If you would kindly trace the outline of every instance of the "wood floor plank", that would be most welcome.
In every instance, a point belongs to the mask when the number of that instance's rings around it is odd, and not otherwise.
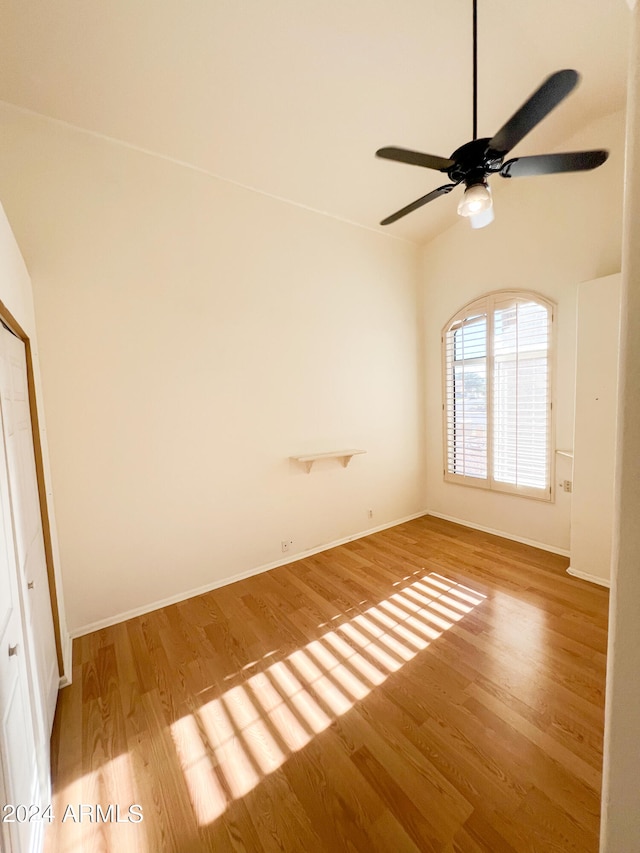
[[[426,853],[442,853],[445,845],[438,830],[430,820],[417,808],[412,800],[390,775],[386,769],[366,747],[362,746],[357,749],[350,758],[372,788],[378,792],[407,833],[418,846]]]
[[[336,734],[330,729],[307,747],[304,755],[296,754],[286,763],[284,770],[292,787],[303,804],[326,850],[335,848],[336,851],[370,850],[374,853],[388,853],[383,839],[390,824],[394,829],[393,838],[398,850],[409,850],[416,849],[400,824],[390,818],[385,805],[372,788],[361,786],[359,771],[354,766]],[[383,829],[383,837],[379,835],[378,829]]]
[[[600,782],[600,770],[591,763],[591,755],[586,750],[578,748],[585,741],[578,741],[573,745],[575,749],[568,749],[564,744],[563,740],[559,740],[555,734],[549,734],[546,730],[546,726],[537,726],[526,717],[521,716],[510,706],[497,699],[494,694],[487,692],[476,683],[468,687],[468,695],[473,697],[492,711],[542,750],[551,758],[564,767],[569,768],[576,779],[580,779],[594,791],[598,790]]]
[[[46,852],[187,853],[343,853],[595,853],[598,844],[608,592],[566,575],[567,559],[431,517],[424,517],[82,637],[74,642],[74,682],[60,696],[52,741],[53,800],[57,819],[46,831]],[[142,823],[60,820],[66,804],[143,806]]]
[[[241,799],[231,802],[224,814],[217,820],[199,827],[201,845],[193,848],[195,853],[199,850],[206,851],[222,851],[230,853],[264,853],[265,849],[251,819],[249,807],[245,800]]]
[[[543,850],[555,853],[597,853],[598,847],[597,837],[537,788],[533,788],[512,818],[503,825],[502,831],[516,849],[534,853]]]
[[[570,768],[562,765],[516,729],[475,699],[470,699],[467,706],[487,733],[488,738],[498,740],[514,775],[540,789],[545,791],[558,805],[574,815],[576,822],[596,833],[599,823],[599,795],[572,772]]]
[[[157,691],[150,691],[142,695],[142,707],[147,723],[146,730],[130,741],[129,756],[139,804],[143,806],[144,821],[139,825],[147,832],[149,849],[174,853],[187,849],[198,850],[197,822],[189,797],[186,781],[181,771],[179,760],[163,710],[161,699]]]
[[[522,853],[523,847],[513,847],[503,836],[498,828],[505,824],[502,816],[491,811],[487,812],[487,808],[477,808],[464,824],[454,838],[454,847],[455,853]]]

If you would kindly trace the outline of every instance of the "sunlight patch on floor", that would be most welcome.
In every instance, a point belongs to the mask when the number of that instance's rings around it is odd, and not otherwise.
[[[277,770],[291,754],[301,749],[408,662],[484,600],[486,596],[434,572],[415,580],[383,601],[377,603],[280,660],[269,663],[273,654],[264,657],[262,670],[201,707],[198,711],[171,724],[171,732],[182,766],[196,818],[200,826],[210,824],[223,814],[229,803],[253,790],[264,777]]]
[[[241,799],[328,728],[482,602],[486,596],[436,573],[414,574],[395,584],[391,596],[370,606],[362,602],[358,613],[351,607],[319,626],[325,633],[285,656],[274,649],[226,678],[233,685],[191,713],[179,718],[169,727],[170,741],[182,771],[195,821],[199,827],[207,827],[220,818],[234,801]],[[68,853],[92,849],[150,850],[145,823],[108,823],[85,819],[69,831],[71,817],[61,824],[62,812],[59,803],[70,803],[77,812],[81,804],[104,804],[106,800],[127,804],[138,802],[138,767],[145,768],[156,745],[152,739],[142,740],[139,754],[125,753],[109,760],[99,761],[104,746],[97,740],[94,748],[97,767],[62,788],[55,796],[59,826],[51,827],[48,849]],[[540,627],[533,615],[522,628],[533,635]],[[163,802],[158,790],[158,802],[143,804],[145,815]],[[514,628],[509,619],[503,635],[507,643]],[[236,683],[241,672],[243,683]]]
[[[96,769],[90,770],[55,792],[52,805],[54,819],[51,824],[46,826],[45,849],[57,853],[84,853],[84,851],[120,849],[130,851],[146,851],[150,849],[144,822],[144,805],[142,812],[143,819],[139,821],[137,813],[131,822],[129,816],[129,806],[140,803],[131,754],[126,752],[102,762],[98,757],[94,757]],[[213,816],[213,812],[202,813],[202,819],[208,822],[217,818],[221,812]],[[184,726],[197,725],[192,717],[185,717]],[[202,766],[204,770],[211,767],[210,755]],[[204,778],[200,784],[207,784]]]

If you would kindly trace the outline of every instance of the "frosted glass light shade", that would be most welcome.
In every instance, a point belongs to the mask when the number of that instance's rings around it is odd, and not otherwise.
[[[467,217],[478,214],[490,209],[492,206],[492,197],[489,187],[483,183],[477,183],[467,187],[457,209],[459,215]]]
[[[494,219],[494,208],[492,206],[487,209],[477,214],[473,214],[469,217],[469,221],[473,229],[478,229],[488,226]]]

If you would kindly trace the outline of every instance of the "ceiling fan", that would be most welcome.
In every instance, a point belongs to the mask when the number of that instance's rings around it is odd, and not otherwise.
[[[465,184],[465,192],[458,206],[458,214],[470,218],[472,227],[479,228],[493,221],[492,198],[487,178],[494,174],[507,178],[590,170],[600,166],[608,158],[608,151],[602,150],[557,153],[511,158],[505,162],[506,155],[574,89],[579,79],[578,73],[571,69],[557,71],[545,80],[492,138],[477,138],[477,0],[473,0],[473,139],[455,150],[450,159],[396,147],[382,147],[376,153],[377,157],[420,166],[447,174],[450,182],[428,193],[382,220],[381,225],[388,225],[437,198],[448,193],[461,183]]]

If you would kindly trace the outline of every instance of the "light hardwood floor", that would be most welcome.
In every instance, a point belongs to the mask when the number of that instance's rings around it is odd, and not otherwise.
[[[46,831],[48,853],[199,851],[271,853],[436,851],[440,853],[596,853],[598,842],[607,610],[607,591],[565,575],[566,559],[427,516],[84,637],[74,642],[74,681],[60,695],[52,746],[55,821]],[[95,821],[97,805],[114,805],[110,821]],[[142,822],[126,822],[130,804],[142,806]]]

